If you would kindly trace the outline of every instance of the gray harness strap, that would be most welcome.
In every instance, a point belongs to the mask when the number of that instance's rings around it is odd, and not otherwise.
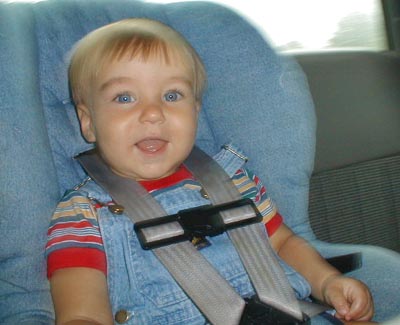
[[[304,317],[303,316],[293,290],[290,285],[285,274],[278,261],[263,228],[258,224],[253,224],[247,226],[228,230],[228,234],[238,252],[260,300],[265,303],[274,307],[300,320]],[[206,190],[209,198],[213,204],[217,204],[240,199],[242,196],[236,187],[232,182],[228,174],[212,159],[199,149],[195,148],[192,152],[189,158],[185,161],[185,165],[189,168],[196,178]],[[234,218],[239,218],[242,211],[229,210],[221,212],[223,219]]]
[[[229,284],[197,250],[190,242],[181,242],[153,249],[154,253],[169,271],[182,288],[212,324],[239,324],[245,305],[244,301]],[[263,228],[258,223],[244,227],[228,230],[228,234],[236,248],[254,286],[260,300],[290,315],[299,320],[303,319],[302,308],[310,317],[328,309],[323,306],[301,302],[301,307],[276,257]],[[116,202],[124,205],[126,213],[135,223],[153,218],[162,217],[167,214],[154,198],[138,183],[112,173],[95,151],[91,151],[82,155],[77,158],[89,175],[93,179],[111,195]],[[206,191],[212,203],[217,204],[240,199],[241,195],[223,169],[212,159],[199,149],[195,147],[185,163]],[[177,222],[173,222],[146,229],[146,236],[156,238],[167,233],[178,234],[183,230]],[[226,224],[240,220],[245,213],[242,207],[239,211],[234,209],[221,212],[222,218]]]

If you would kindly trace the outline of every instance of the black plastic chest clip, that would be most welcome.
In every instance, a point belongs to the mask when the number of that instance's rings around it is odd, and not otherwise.
[[[134,228],[141,245],[146,250],[155,248],[183,241],[190,240],[195,237],[215,236],[221,234],[227,230],[263,221],[262,217],[254,203],[251,199],[241,199],[236,201],[215,205],[206,205],[188,209],[182,210],[175,214],[143,221],[135,223]],[[148,228],[169,224],[176,222],[181,226],[181,231],[171,235],[163,236],[160,227],[160,235],[158,239],[148,239],[145,233]],[[226,223],[219,212],[232,209],[243,209],[243,218],[232,222]]]

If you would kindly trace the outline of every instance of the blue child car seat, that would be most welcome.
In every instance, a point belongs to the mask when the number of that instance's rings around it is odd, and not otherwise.
[[[53,211],[62,193],[80,182],[85,173],[71,157],[91,147],[82,138],[69,91],[67,77],[69,51],[78,40],[93,29],[119,19],[130,17],[148,17],[165,22],[183,34],[196,49],[204,61],[208,74],[208,86],[203,102],[197,141],[198,146],[210,154],[216,153],[223,144],[233,142],[244,150],[250,158],[249,167],[262,179],[288,225],[296,232],[314,243],[325,255],[365,250],[365,267],[354,274],[367,281],[378,299],[384,299],[383,292],[394,297],[390,300],[399,305],[398,292],[390,291],[390,283],[386,283],[384,288],[369,280],[381,270],[375,265],[365,272],[368,262],[379,256],[381,263],[389,268],[399,267],[400,263],[386,252],[373,248],[338,246],[317,242],[308,222],[307,211],[309,180],[313,165],[315,138],[315,119],[312,101],[304,75],[294,60],[276,54],[255,28],[234,12],[223,7],[208,2],[191,2],[162,5],[133,0],[48,0],[35,3],[0,3],[0,113],[0,304],[0,322],[7,324],[52,324],[53,313],[46,273],[44,249],[48,224]],[[391,308],[377,308],[379,317],[391,316],[392,311],[400,310],[398,305]]]

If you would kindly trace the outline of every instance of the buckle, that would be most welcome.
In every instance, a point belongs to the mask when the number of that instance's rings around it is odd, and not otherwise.
[[[142,221],[135,223],[134,228],[142,248],[147,250],[191,239],[195,237],[216,236],[230,229],[248,225],[262,221],[262,216],[251,199],[245,198],[236,201],[215,205],[206,205],[179,211],[177,214]],[[226,218],[226,221],[220,214],[229,210],[237,210],[235,213],[241,217],[235,218]]]
[[[261,302],[257,296],[254,296],[250,298],[245,298],[246,305],[242,315],[241,320],[239,325],[256,325],[263,324],[286,325],[298,325],[302,324],[306,325],[310,324],[310,319],[307,315],[303,314],[303,319],[299,320],[290,315],[289,315],[284,312],[262,302]]]

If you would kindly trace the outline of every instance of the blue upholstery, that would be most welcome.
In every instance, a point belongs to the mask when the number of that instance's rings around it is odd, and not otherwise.
[[[90,31],[104,24],[127,17],[151,17],[165,22],[184,34],[203,58],[208,72],[209,82],[203,104],[197,144],[209,153],[215,153],[221,144],[233,142],[243,149],[250,158],[250,166],[263,180],[289,226],[308,239],[314,238],[307,219],[307,205],[309,178],[312,170],[314,150],[315,118],[312,102],[304,76],[296,63],[287,58],[279,57],[250,25],[230,10],[206,2],[197,2],[163,5],[130,0],[49,0],[33,4],[29,3],[6,4],[0,2],[0,114],[0,248],[0,323],[50,324],[53,314],[45,272],[44,248],[48,223],[55,205],[63,192],[79,182],[84,174],[72,157],[90,146],[82,139],[68,89],[67,77],[68,53],[74,43]]]
[[[289,224],[308,237],[312,236],[306,217],[308,182],[312,167],[314,144],[314,113],[307,87],[303,81],[303,75],[294,63],[278,57],[251,26],[232,12],[220,7],[206,3],[186,3],[165,5],[123,0],[97,0],[73,1],[51,0],[33,4],[25,3],[8,4],[0,3],[0,55],[1,133],[0,137],[1,161],[0,177],[1,191],[1,276],[1,315],[18,314],[33,308],[46,319],[51,313],[43,254],[48,222],[57,201],[63,192],[80,181],[84,173],[71,157],[88,147],[81,137],[69,94],[67,80],[68,52],[77,40],[93,29],[112,21],[127,17],[142,16],[158,19],[171,25],[186,36],[203,58],[208,71],[209,81],[208,90],[205,96],[197,143],[210,154],[216,152],[220,145],[232,141],[244,149],[251,159],[249,164],[265,182]],[[18,303],[27,296],[36,302]]]

